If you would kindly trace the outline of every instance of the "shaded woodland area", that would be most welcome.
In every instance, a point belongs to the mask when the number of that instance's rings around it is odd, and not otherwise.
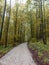
[[[15,4],[12,8],[11,3],[12,0],[10,0],[9,4],[8,5],[7,0],[0,0],[0,50],[1,50],[0,55],[2,51],[1,49],[6,48],[5,49],[9,47],[13,47],[20,44],[24,42],[28,42],[30,44],[28,44],[31,49],[36,49],[37,50],[38,48],[40,57],[42,57],[42,52],[43,50],[45,54],[47,51],[48,58],[46,58],[46,63],[48,61],[49,64],[49,0],[26,0],[26,3],[21,3],[24,2],[20,0],[20,3],[18,3],[18,0],[15,0]],[[32,47],[35,46],[35,48]]]

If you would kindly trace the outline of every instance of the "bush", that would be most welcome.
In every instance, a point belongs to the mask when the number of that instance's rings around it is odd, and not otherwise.
[[[32,38],[31,41],[32,42],[36,42],[36,38]]]

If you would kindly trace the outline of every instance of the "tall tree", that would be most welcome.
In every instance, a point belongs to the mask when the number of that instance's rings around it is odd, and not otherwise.
[[[43,16],[43,22],[44,20],[43,25],[44,29],[43,27],[44,32],[43,30],[44,35],[43,38],[44,36],[43,41],[45,45],[46,43],[46,25],[45,14],[45,9],[44,2],[47,0],[43,0],[43,13],[44,11]]]
[[[45,0],[40,0],[40,14],[41,22],[40,26],[41,38],[43,39],[43,43],[46,44],[46,29],[45,18],[45,9],[44,4]],[[44,9],[44,17],[43,15],[43,11]],[[43,7],[42,6],[43,3]],[[43,10],[41,9],[43,8]],[[43,19],[44,18],[44,21]]]
[[[17,20],[18,8],[18,4],[16,4],[16,9],[15,16],[14,27],[14,42],[13,46],[15,46],[16,38],[16,32],[17,24]]]
[[[0,34],[0,40],[1,40],[3,28],[4,20],[6,8],[6,0],[5,0],[4,7],[4,9],[2,17],[2,22]]]
[[[6,13],[7,17],[6,25],[5,36],[5,47],[7,47],[7,46],[8,34],[9,25],[11,12],[11,0],[10,1],[10,5],[7,10],[9,11]]]
[[[47,0],[34,0],[37,1],[39,4],[39,11],[41,23],[40,24],[40,37],[43,41],[44,44],[46,44],[46,29],[45,25],[46,27],[45,22],[45,13],[44,2]],[[44,11],[44,17],[43,15],[43,9]],[[44,31],[45,29],[45,33]],[[43,19],[44,18],[44,21]]]

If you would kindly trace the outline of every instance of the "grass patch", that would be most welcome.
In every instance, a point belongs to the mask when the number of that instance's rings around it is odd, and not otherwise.
[[[46,45],[44,45],[42,41],[37,42],[33,42],[31,41],[30,40],[29,47],[33,49],[37,49],[39,51],[49,51],[49,43],[48,40]]]
[[[33,42],[32,39],[29,43],[29,48],[31,48],[33,50],[37,50],[37,55],[39,60],[40,58],[40,62],[47,63],[49,64],[49,40],[47,40],[47,44],[45,46],[42,41],[37,42]]]
[[[13,48],[12,45],[8,45],[8,47],[6,49],[4,46],[0,46],[0,58],[5,54],[11,50]]]

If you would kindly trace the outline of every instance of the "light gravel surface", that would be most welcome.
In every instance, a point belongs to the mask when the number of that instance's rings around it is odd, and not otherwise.
[[[21,44],[16,47],[9,52],[4,56],[1,58],[0,59],[0,65],[36,65],[36,64],[32,58],[32,56],[29,50],[28,51],[27,43],[22,43],[24,44]]]

